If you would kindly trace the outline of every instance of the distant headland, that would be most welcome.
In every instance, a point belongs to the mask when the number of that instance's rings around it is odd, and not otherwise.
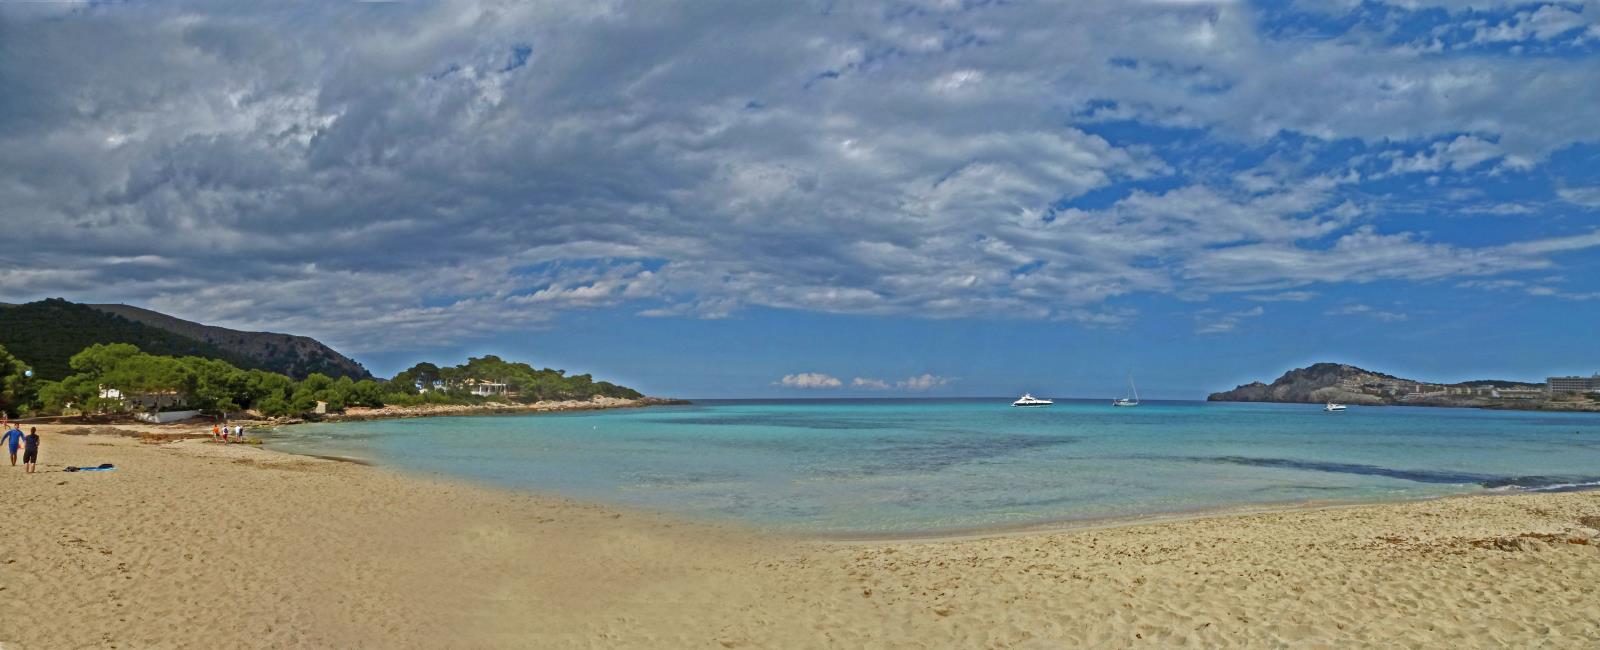
[[[244,332],[196,323],[128,305],[89,305],[50,299],[21,305],[0,304],[0,417],[45,417],[114,422],[141,420],[163,424],[191,419],[246,419],[296,422],[305,419],[364,419],[620,408],[682,403],[678,400],[650,398],[630,388],[559,369],[541,368],[487,354],[453,367],[421,362],[389,379],[375,378],[356,361],[309,337],[265,332]]]
[[[1600,412],[1600,375],[1589,377],[1551,377],[1542,383],[1487,379],[1452,383],[1439,383],[1403,378],[1346,364],[1319,363],[1291,370],[1269,384],[1254,382],[1207,396],[1209,401],[1299,403],[1318,403],[1333,402],[1364,405],[1404,405],[1501,409]]]

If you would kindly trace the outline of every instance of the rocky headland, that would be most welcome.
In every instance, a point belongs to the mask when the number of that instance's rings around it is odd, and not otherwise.
[[[1290,370],[1271,383],[1254,382],[1209,395],[1207,401],[1298,403],[1321,403],[1332,402],[1361,405],[1407,405],[1527,410],[1600,411],[1600,402],[1587,396],[1546,393],[1544,384],[1490,379],[1451,383],[1442,383],[1403,378],[1346,364],[1318,363],[1307,367]]]

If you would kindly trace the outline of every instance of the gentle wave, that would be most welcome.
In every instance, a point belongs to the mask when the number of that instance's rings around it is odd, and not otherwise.
[[[1600,478],[1578,479],[1547,477],[1517,477],[1486,482],[1482,486],[1490,489],[1532,492],[1566,492],[1581,491],[1600,488]]]
[[[1441,484],[1484,484],[1498,478],[1479,474],[1415,469],[1397,469],[1372,465],[1277,458],[1261,458],[1237,456],[1218,456],[1214,457],[1192,457],[1188,460],[1228,464],[1371,476],[1380,476],[1422,483]]]
[[[1422,483],[1467,485],[1476,484],[1483,488],[1539,492],[1575,491],[1600,487],[1600,477],[1540,476],[1513,476],[1497,477],[1471,473],[1389,468],[1372,465],[1310,461],[1290,459],[1231,456],[1191,458],[1189,460],[1230,464],[1385,477]]]

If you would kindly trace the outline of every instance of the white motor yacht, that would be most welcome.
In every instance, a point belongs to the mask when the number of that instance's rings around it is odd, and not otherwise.
[[[1025,394],[1011,405],[1015,407],[1043,407],[1052,405],[1053,401],[1046,399],[1036,398],[1030,394]]]
[[[1346,405],[1330,402],[1325,405],[1323,410],[1326,412],[1346,411],[1347,407]]]

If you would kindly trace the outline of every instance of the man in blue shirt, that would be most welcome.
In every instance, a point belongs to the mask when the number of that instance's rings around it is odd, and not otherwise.
[[[0,438],[6,442],[9,451],[12,466],[16,466],[18,450],[24,434],[18,425],[11,425],[11,427],[2,434],[0,434]]]

